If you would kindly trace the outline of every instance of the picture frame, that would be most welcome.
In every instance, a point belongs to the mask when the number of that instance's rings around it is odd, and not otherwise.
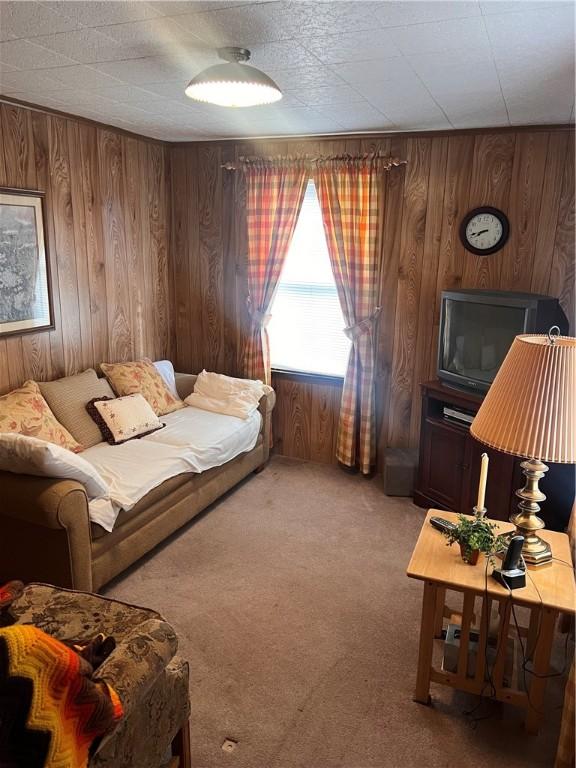
[[[40,191],[0,187],[0,337],[40,332],[55,329],[50,263],[46,231],[46,214],[45,193]]]

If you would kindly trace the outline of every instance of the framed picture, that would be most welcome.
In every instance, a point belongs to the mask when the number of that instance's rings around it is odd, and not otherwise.
[[[49,262],[45,232],[45,216],[44,193],[36,191],[0,188],[0,336],[40,331],[54,328],[54,321]]]

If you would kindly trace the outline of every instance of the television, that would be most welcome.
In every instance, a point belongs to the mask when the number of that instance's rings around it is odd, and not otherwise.
[[[482,393],[488,390],[514,339],[518,334],[533,333],[547,333],[552,326],[557,325],[562,335],[568,334],[568,322],[557,298],[536,294],[474,289],[442,291],[438,354],[438,378],[452,386]]]

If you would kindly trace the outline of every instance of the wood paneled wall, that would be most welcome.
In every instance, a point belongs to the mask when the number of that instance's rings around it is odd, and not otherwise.
[[[169,244],[169,173],[168,150],[163,144],[133,137],[89,123],[6,104],[0,104],[0,186],[41,190],[46,192],[48,245],[50,254],[56,328],[52,331],[0,338],[0,394],[31,378],[42,380],[71,374],[104,361],[128,360],[145,355],[158,358],[171,355]]]
[[[288,141],[202,143],[172,148],[173,251],[176,363],[181,370],[196,371],[203,367],[239,375],[246,321],[246,238],[243,205],[244,192],[240,174],[223,170],[220,165],[244,155],[361,153],[377,150],[407,159],[408,163],[387,173],[384,181],[382,311],[379,336],[377,379],[379,456],[385,446],[417,446],[420,402],[419,383],[435,375],[440,291],[452,287],[475,287],[539,292],[558,296],[574,327],[574,132],[535,128],[486,132]],[[340,388],[337,383],[279,376],[275,379],[278,401],[274,419],[278,449],[287,455],[330,462],[338,420]],[[464,250],[457,231],[463,215],[474,206],[493,205],[508,213],[512,234],[504,250],[484,259]]]
[[[45,190],[48,215],[46,226],[51,262],[56,329],[0,339],[0,394],[28,378],[47,379],[70,374],[106,360],[172,356],[178,369],[196,372],[203,367],[239,376],[248,318],[246,308],[246,243],[243,177],[220,166],[245,154],[333,154],[378,151],[407,158],[407,165],[393,169],[384,176],[382,260],[382,310],[378,347],[377,386],[379,456],[386,446],[416,446],[419,427],[419,382],[434,376],[441,290],[455,286],[534,291],[558,296],[574,327],[574,133],[569,130],[525,129],[489,132],[247,142],[214,142],[168,146],[89,123],[7,104],[0,104],[0,186]],[[290,456],[333,462],[341,387],[338,381],[278,375],[274,381],[279,401],[274,415],[277,449]],[[466,252],[457,237],[460,219],[471,207],[490,204],[503,209],[511,220],[511,237],[503,250],[487,259]]]

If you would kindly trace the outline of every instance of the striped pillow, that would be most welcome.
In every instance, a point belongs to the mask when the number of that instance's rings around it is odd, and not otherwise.
[[[114,393],[105,378],[98,378],[95,369],[89,369],[79,374],[48,382],[38,382],[41,392],[57,419],[85,449],[91,447],[102,441],[102,437],[100,431],[86,410],[87,403],[95,398],[109,397],[114,399]]]

